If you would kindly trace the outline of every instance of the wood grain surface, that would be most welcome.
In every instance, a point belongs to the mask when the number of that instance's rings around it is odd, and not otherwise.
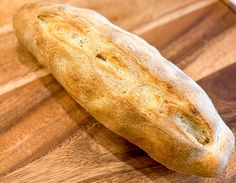
[[[153,160],[144,152],[137,147],[107,129],[99,123],[67,94],[57,81],[33,57],[18,45],[11,25],[12,17],[19,7],[26,2],[33,2],[28,0],[2,0],[0,6],[0,137],[0,182],[200,182],[236,182],[236,154],[235,152],[225,171],[218,176],[209,179],[185,175],[171,171]],[[229,1],[205,0],[111,0],[82,0],[78,1],[68,0],[55,1],[56,2],[65,2],[76,6],[95,9],[116,24],[142,37],[160,50],[163,55],[175,63],[201,85],[209,95],[224,120],[236,135],[236,14],[232,5]]]

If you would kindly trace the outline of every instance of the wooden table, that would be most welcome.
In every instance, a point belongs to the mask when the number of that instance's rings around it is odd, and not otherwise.
[[[137,182],[232,182],[236,182],[236,153],[234,153],[225,171],[217,177],[209,179],[185,175],[171,171],[153,160],[143,151],[107,129],[99,123],[69,96],[56,80],[30,55],[19,47],[12,29],[12,16],[20,6],[30,0],[1,0],[0,9],[0,176],[0,182]],[[121,27],[142,37],[159,49],[164,56],[171,60],[201,85],[212,99],[220,114],[232,131],[236,134],[236,14],[228,1],[206,0],[99,0],[66,0],[60,1],[80,7],[93,8]]]

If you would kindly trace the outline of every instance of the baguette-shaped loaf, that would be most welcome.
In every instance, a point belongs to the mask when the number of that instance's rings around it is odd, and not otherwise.
[[[119,28],[111,23],[101,15],[91,10],[74,8],[68,5],[41,3],[24,5],[18,12],[14,18],[14,29],[19,42],[38,59],[40,63],[48,67],[53,75],[63,86],[71,96],[93,116],[106,127],[143,149],[154,159],[170,169],[180,172],[208,177],[214,176],[224,169],[234,149],[234,137],[232,133],[222,120],[206,93],[191,79],[173,64],[162,57],[158,51],[140,38]]]

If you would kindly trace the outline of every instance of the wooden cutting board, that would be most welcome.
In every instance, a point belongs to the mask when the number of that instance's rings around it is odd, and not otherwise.
[[[134,145],[110,131],[98,122],[78,104],[74,101],[46,69],[41,66],[36,60],[18,45],[12,29],[12,16],[20,6],[30,0],[2,0],[0,6],[0,182],[144,182],[236,182],[236,152],[232,157],[226,170],[218,176],[209,179],[186,175],[169,170],[153,160],[144,152]],[[163,55],[175,63],[201,85],[212,99],[220,114],[232,131],[236,134],[236,15],[229,1],[205,0],[103,0],[64,0],[55,2],[64,2],[80,7],[95,9],[119,26],[142,37],[159,49]]]

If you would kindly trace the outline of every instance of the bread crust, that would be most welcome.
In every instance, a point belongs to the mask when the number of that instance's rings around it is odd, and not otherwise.
[[[119,28],[111,23],[101,15],[91,10],[77,8],[61,4],[38,3],[24,5],[18,12],[14,18],[14,28],[18,41],[37,58],[40,63],[48,67],[53,75],[76,101],[88,111],[100,122],[109,129],[135,144],[145,151],[154,159],[170,169],[189,174],[208,177],[214,176],[224,169],[234,149],[234,136],[230,130],[225,124],[220,117],[208,96],[194,81],[173,64],[160,55],[159,51],[140,38]]]

